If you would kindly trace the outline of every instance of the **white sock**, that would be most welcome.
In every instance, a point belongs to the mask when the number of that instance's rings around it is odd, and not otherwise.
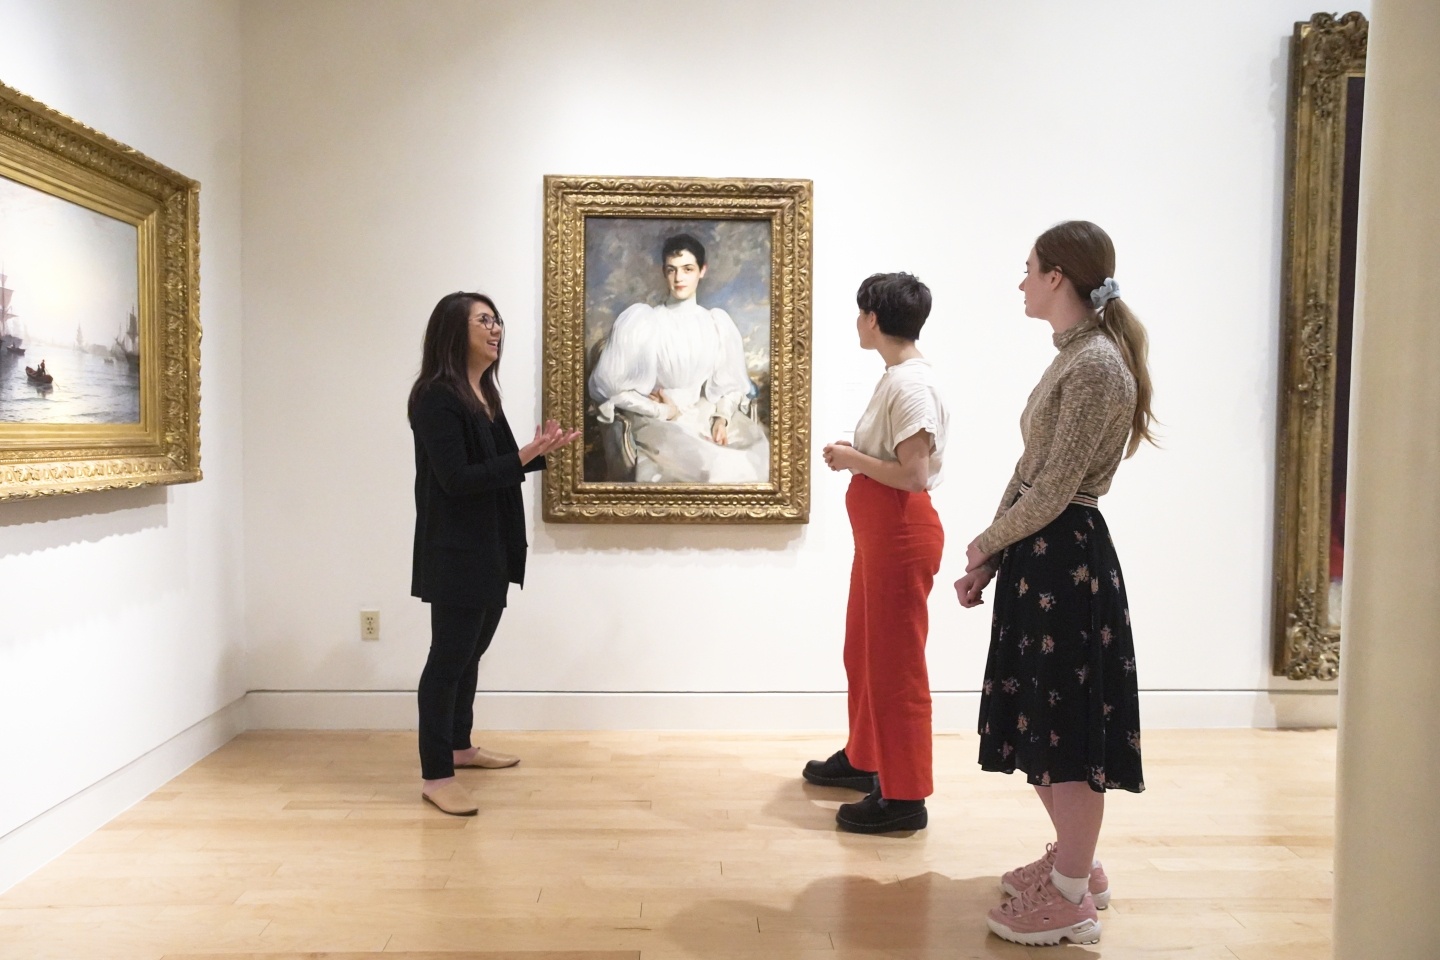
[[[1072,878],[1061,875],[1057,869],[1052,869],[1051,880],[1057,889],[1072,903],[1079,904],[1088,891],[1088,876],[1080,878]]]

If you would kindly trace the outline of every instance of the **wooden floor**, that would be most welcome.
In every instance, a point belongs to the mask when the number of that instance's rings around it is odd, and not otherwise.
[[[860,837],[834,831],[833,808],[856,794],[807,786],[797,777],[802,763],[838,747],[834,738],[790,735],[498,733],[479,742],[525,756],[520,768],[460,772],[484,806],[478,818],[448,818],[420,802],[413,733],[250,733],[233,741],[0,898],[0,959],[353,960],[379,953],[414,960],[762,960],[838,960],[1081,957],[1214,960],[1323,960],[1330,956],[1334,731],[1147,731],[1146,794],[1111,794],[1101,855],[1112,881],[1113,905],[1101,915],[1104,939],[1094,947],[1022,948],[988,935],[983,913],[1000,899],[997,875],[1040,854],[1047,836],[1042,809],[1022,779],[977,772],[974,736],[939,736],[929,829],[909,836]]]

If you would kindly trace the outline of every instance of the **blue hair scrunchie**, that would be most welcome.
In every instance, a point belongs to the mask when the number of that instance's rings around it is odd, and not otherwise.
[[[1120,287],[1113,277],[1107,277],[1102,284],[1090,293],[1090,301],[1096,310],[1102,309],[1107,302],[1120,297]]]

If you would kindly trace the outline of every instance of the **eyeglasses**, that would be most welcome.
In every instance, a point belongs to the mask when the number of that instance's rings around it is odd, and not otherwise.
[[[476,322],[491,330],[504,328],[504,321],[497,316],[486,314],[482,314],[470,318],[471,322]]]

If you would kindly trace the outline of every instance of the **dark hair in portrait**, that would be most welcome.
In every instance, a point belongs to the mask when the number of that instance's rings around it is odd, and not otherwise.
[[[698,239],[687,233],[683,233],[668,237],[663,245],[661,263],[682,252],[688,251],[694,256],[698,266],[703,268],[706,264],[706,255],[705,248]]]
[[[485,371],[480,380],[480,391],[489,410],[488,415],[468,383],[469,318],[473,303],[484,303],[499,320],[500,314],[493,301],[487,295],[471,292],[455,292],[442,297],[431,313],[424,336],[420,371],[410,393],[407,407],[408,415],[413,418],[418,398],[422,391],[433,384],[449,387],[472,411],[497,420],[501,412],[501,399],[498,380],[498,371],[503,353]]]
[[[915,276],[903,272],[874,274],[864,280],[857,293],[857,305],[862,312],[875,312],[879,328],[886,335],[913,341],[918,340],[921,330],[931,310],[932,300],[930,289]]]

